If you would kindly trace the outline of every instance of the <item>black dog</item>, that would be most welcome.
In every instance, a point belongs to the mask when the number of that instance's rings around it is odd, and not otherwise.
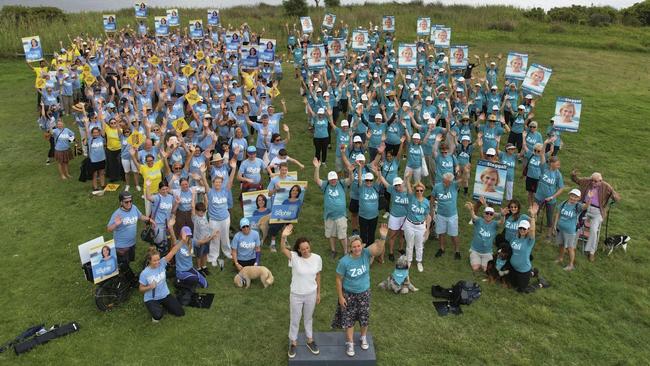
[[[608,257],[612,253],[615,248],[622,247],[624,251],[626,253],[627,244],[631,239],[631,237],[626,235],[613,235],[605,239],[605,250],[608,250]]]
[[[507,243],[499,243],[497,252],[496,259],[490,260],[487,265],[486,272],[489,283],[499,283],[507,287],[509,284],[507,277],[512,267],[509,261],[512,253],[511,248]]]

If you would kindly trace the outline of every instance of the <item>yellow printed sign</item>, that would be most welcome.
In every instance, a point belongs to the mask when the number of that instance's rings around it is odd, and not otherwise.
[[[280,95],[280,90],[275,86],[273,86],[268,92],[269,95],[273,98],[274,98]]]
[[[88,74],[84,73],[84,80],[86,84],[86,85],[90,86],[94,84],[97,80],[92,74]]]
[[[158,56],[154,55],[155,56],[152,56],[148,59],[149,63],[156,65],[158,65],[160,62],[160,58]]]
[[[91,68],[90,65],[87,64],[82,67],[84,68],[82,68],[84,73],[89,73],[91,72]]]
[[[188,77],[194,73],[194,69],[191,65],[187,65],[182,68],[182,73],[187,77]]]
[[[205,55],[203,51],[197,51],[196,54],[196,58],[199,60],[203,60],[205,57]]]
[[[128,144],[132,146],[137,149],[144,141],[144,136],[140,133],[136,131],[134,131],[127,139]]]
[[[134,67],[132,66],[127,69],[127,74],[129,78],[134,79],[136,78],[138,74],[138,70]]]
[[[195,90],[193,90],[191,91],[185,95],[185,98],[191,106],[193,106],[198,102],[199,102],[201,98]]]
[[[120,185],[118,184],[107,184],[104,190],[106,192],[112,192],[117,191]]]
[[[46,80],[42,78],[38,77],[35,81],[35,87],[39,89],[40,89],[44,88],[46,84]]]
[[[178,133],[182,133],[188,129],[189,127],[188,123],[186,121],[183,117],[181,117],[172,122],[172,126],[175,128]]]

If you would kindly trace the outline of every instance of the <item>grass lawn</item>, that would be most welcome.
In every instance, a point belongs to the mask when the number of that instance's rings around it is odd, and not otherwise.
[[[393,270],[390,264],[372,266],[373,293],[371,326],[380,365],[476,364],[647,364],[650,354],[646,347],[649,338],[650,318],[649,232],[645,228],[649,155],[645,146],[650,137],[644,117],[650,114],[650,71],[647,54],[492,41],[472,46],[471,53],[527,51],[532,61],[553,67],[554,73],[536,112],[544,132],[557,95],[584,99],[580,133],[563,135],[566,147],[561,151],[562,171],[568,186],[570,169],[576,167],[586,175],[597,169],[623,195],[623,201],[611,210],[610,233],[626,233],[633,238],[626,255],[618,251],[608,259],[599,254],[594,265],[579,256],[576,270],[569,274],[553,263],[557,247],[538,239],[534,262],[553,287],[527,296],[483,283],[483,296],[460,316],[438,317],[431,303],[430,285],[447,285],[473,277],[466,257],[472,230],[467,224],[469,214],[461,208],[462,261],[454,261],[450,254],[434,261],[436,242],[425,242],[425,273],[410,272],[413,283],[422,291],[404,296],[397,296],[373,288]],[[8,352],[0,355],[0,364],[167,364],[272,365],[286,364],[290,272],[282,255],[263,250],[262,262],[273,271],[276,283],[266,290],[257,283],[248,291],[233,287],[230,266],[221,273],[213,270],[208,291],[217,294],[211,310],[188,308],[185,318],[165,317],[160,324],[152,325],[139,294],[135,293],[127,303],[112,312],[100,313],[93,304],[93,285],[85,281],[79,264],[77,244],[103,234],[110,239],[104,228],[112,211],[118,206],[117,192],[91,199],[89,183],[59,180],[55,165],[43,166],[48,147],[37,128],[32,73],[20,60],[0,60],[0,147],[0,179],[4,203],[0,208],[0,231],[5,235],[0,262],[1,313],[0,340],[8,340],[33,324],[78,321],[82,330],[18,357]],[[305,117],[289,64],[280,88],[290,110],[284,121],[293,131],[289,152],[308,167],[299,176],[311,183],[295,236],[304,235],[312,239],[313,250],[324,257],[322,303],[316,308],[314,330],[327,332],[337,302],[334,276],[335,262],[328,258],[328,245],[323,237],[322,197],[311,181],[312,138],[306,134]],[[515,182],[516,196],[525,201],[523,181]],[[141,260],[146,246],[139,242],[137,259]],[[81,159],[75,159],[70,170],[76,175]],[[239,219],[242,213],[236,208],[234,218]],[[144,209],[139,196],[135,204]]]

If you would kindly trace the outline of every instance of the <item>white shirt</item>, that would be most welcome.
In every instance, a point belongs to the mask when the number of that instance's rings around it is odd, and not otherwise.
[[[291,293],[302,295],[313,294],[317,289],[316,276],[322,269],[322,260],[320,256],[313,253],[307,258],[300,257],[295,251],[291,251],[291,260],[289,261],[289,265],[292,269]]]

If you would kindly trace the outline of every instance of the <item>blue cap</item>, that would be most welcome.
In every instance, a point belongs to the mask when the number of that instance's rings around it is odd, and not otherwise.
[[[180,231],[181,235],[191,236],[192,235],[192,231],[190,227],[186,226],[183,226]]]
[[[245,218],[240,219],[240,228],[243,228],[245,226],[250,226],[250,223],[249,219],[248,219],[244,217]]]
[[[256,147],[254,146],[250,146],[247,148],[247,152],[250,153],[256,153]]]

